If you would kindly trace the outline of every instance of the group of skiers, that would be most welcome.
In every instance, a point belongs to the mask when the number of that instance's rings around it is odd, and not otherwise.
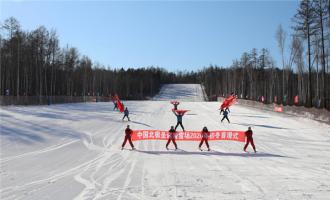
[[[172,142],[174,145],[176,151],[178,148],[176,142],[175,143],[176,131],[177,127],[180,125],[183,131],[185,131],[184,127],[182,123],[182,119],[185,112],[179,112],[178,108],[179,102],[171,102],[174,106],[175,107],[171,110],[177,118],[177,123],[175,127],[171,126],[170,130],[167,132],[169,132],[169,136],[168,140],[166,144],[166,149],[169,150],[168,145]],[[201,146],[202,148],[203,143],[205,142],[208,151],[210,151],[210,147],[208,141],[210,134],[206,126],[202,128],[201,135],[201,140],[199,144],[199,148],[202,152]],[[246,143],[243,149],[245,152],[250,142],[254,150],[256,153],[256,149],[253,140],[253,136],[252,138],[253,133],[251,127],[248,127],[248,129],[245,133],[246,139]],[[133,150],[134,149],[135,149],[131,139],[132,130],[130,128],[128,124],[125,130],[125,137],[124,141],[122,145],[122,149],[123,149],[127,141],[128,140]],[[221,109],[220,114],[223,112],[223,116],[224,116],[221,121],[222,122],[225,118],[230,123],[229,119],[228,118],[228,114],[230,111],[228,106],[227,108],[223,109]],[[125,112],[124,118],[126,115],[129,121],[128,115],[129,113],[127,109],[127,116]],[[127,107],[125,110],[126,111]]]

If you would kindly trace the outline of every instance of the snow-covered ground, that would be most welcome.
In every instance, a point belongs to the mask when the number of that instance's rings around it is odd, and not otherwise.
[[[168,101],[172,100],[176,100],[192,102],[197,102],[204,101],[204,98],[202,89],[201,85],[197,84],[164,84],[161,89],[158,95],[157,95],[152,99],[155,100]]]
[[[84,103],[43,106],[19,106],[1,107],[1,140],[0,199],[106,199],[144,200],[153,199],[158,200],[243,199],[330,199],[330,126],[311,120],[235,105],[231,109],[230,118],[232,123],[221,123],[218,108],[220,103],[212,102],[182,102],[178,107],[190,110],[183,120],[186,130],[200,130],[205,125],[211,130],[246,130],[249,125],[253,128],[255,142],[259,153],[242,153],[243,143],[228,141],[210,141],[212,152],[197,151],[198,142],[178,142],[179,151],[166,151],[165,146],[166,141],[135,141],[136,151],[120,150],[126,125],[130,124],[132,129],[155,129],[168,130],[170,126],[175,124],[176,119],[171,111],[172,105],[167,101],[125,101],[131,113],[131,123],[121,121],[122,114],[112,110],[113,103]],[[179,84],[171,88],[174,93],[176,87],[185,100],[191,97]],[[174,94],[166,94],[165,99],[170,99]]]

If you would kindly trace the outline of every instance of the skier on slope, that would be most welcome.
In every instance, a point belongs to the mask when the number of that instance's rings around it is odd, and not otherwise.
[[[208,149],[209,152],[210,150],[208,142],[208,139],[210,135],[210,133],[207,128],[206,126],[202,129],[201,136],[202,138],[200,143],[199,145],[199,149],[202,151],[201,147],[204,141],[205,141],[205,143]]]
[[[173,110],[172,112],[176,115],[177,119],[177,123],[175,127],[175,131],[177,128],[179,124],[184,132],[185,131],[184,128],[184,127],[182,123],[182,118],[184,114],[184,112],[177,113],[177,112]]]
[[[122,119],[123,121],[126,116],[128,119],[128,121],[130,121],[128,108],[126,107],[124,111],[124,115]]]
[[[248,129],[245,133],[246,139],[246,143],[243,150],[246,152],[247,146],[248,148],[249,143],[251,143],[251,145],[253,148],[255,153],[257,152],[256,149],[255,144],[254,146],[253,136],[252,138],[253,133],[251,127],[248,127]]]
[[[223,117],[221,121],[221,122],[225,119],[227,119],[228,123],[230,123],[228,116],[228,112],[226,109],[223,113]]]
[[[166,149],[169,150],[168,146],[170,143],[172,141],[175,147],[175,150],[179,149],[177,147],[177,145],[175,141],[176,131],[172,125],[169,131],[169,138],[166,144]]]
[[[123,143],[122,144],[122,150],[123,150],[125,145],[128,139],[130,145],[132,148],[133,151],[135,148],[133,144],[131,138],[131,134],[132,136],[133,131],[131,130],[129,125],[127,125],[127,128],[125,130],[125,138]]]

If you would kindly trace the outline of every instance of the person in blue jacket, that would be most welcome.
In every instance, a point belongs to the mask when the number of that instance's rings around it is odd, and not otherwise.
[[[128,121],[130,121],[128,108],[126,107],[124,111],[124,115],[122,120],[124,120],[125,117],[129,118],[128,119]]]
[[[184,127],[182,123],[182,120],[184,113],[177,113],[174,111],[172,112],[176,115],[177,119],[177,123],[175,127],[175,131],[179,125],[180,125],[183,131],[185,131]]]
[[[228,117],[229,112],[226,110],[225,109],[223,113],[223,117],[221,121],[222,123],[224,119],[227,119],[228,123],[230,123],[230,121]]]

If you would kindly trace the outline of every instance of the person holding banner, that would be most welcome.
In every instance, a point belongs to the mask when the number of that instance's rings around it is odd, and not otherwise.
[[[205,143],[208,149],[209,152],[210,150],[208,142],[208,139],[210,135],[210,133],[207,128],[208,127],[204,127],[201,133],[201,137],[202,137],[201,141],[199,145],[199,150],[203,151],[202,150],[201,147],[204,141],[205,141]]]
[[[129,116],[129,112],[127,106],[124,111],[124,115],[122,120],[124,120],[125,117],[129,118],[128,119],[128,121],[130,121]]]
[[[135,148],[133,144],[131,138],[131,134],[132,136],[133,131],[131,130],[129,125],[127,125],[127,128],[125,130],[125,137],[124,141],[122,145],[122,149],[120,150],[123,150],[125,145],[128,139],[130,145],[132,148],[132,150],[135,150]]]
[[[166,144],[166,149],[169,150],[168,146],[170,143],[172,141],[175,147],[175,150],[179,149],[177,147],[177,145],[175,141],[176,131],[172,125],[169,131],[169,138]]]
[[[176,112],[175,110],[171,111],[176,115],[177,119],[177,123],[175,127],[175,131],[179,125],[180,125],[183,131],[185,131],[184,128],[183,124],[182,123],[182,118],[184,114],[184,112]]]
[[[228,116],[228,112],[226,109],[223,113],[223,117],[221,121],[222,123],[224,119],[227,119],[228,123],[230,123]]]
[[[245,133],[246,139],[246,143],[244,147],[244,149],[245,153],[248,146],[250,142],[251,144],[251,145],[253,148],[255,153],[257,152],[256,149],[255,144],[254,146],[253,136],[252,138],[253,133],[251,127],[248,127],[248,129]]]

